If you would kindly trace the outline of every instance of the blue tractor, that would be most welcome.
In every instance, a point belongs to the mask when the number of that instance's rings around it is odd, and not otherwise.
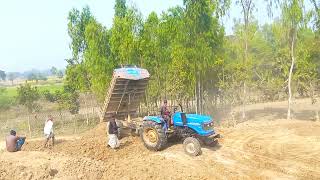
[[[201,154],[201,145],[205,145],[212,146],[218,142],[215,140],[221,136],[215,132],[213,126],[214,124],[212,119],[210,116],[194,114],[188,114],[184,113],[181,105],[179,105],[181,110],[176,112],[177,108],[174,109],[174,112],[171,117],[172,126],[169,129],[168,122],[164,120],[161,116],[147,116],[143,118],[143,122],[140,133],[140,136],[146,148],[155,151],[159,151],[165,148],[170,137],[174,137],[180,139],[182,139],[185,152],[189,155],[193,156],[197,156]]]
[[[174,112],[171,117],[170,129],[167,122],[160,116],[145,116],[141,122],[141,118],[137,118],[137,110],[145,94],[148,82],[150,76],[149,72],[145,69],[140,68],[134,65],[126,65],[115,69],[106,95],[105,102],[101,109],[100,120],[103,121],[107,121],[112,114],[116,114],[117,119],[122,121],[119,123],[140,134],[142,140],[144,144],[148,149],[156,151],[161,150],[167,146],[168,139],[174,138],[174,139],[178,138],[183,140],[185,152],[190,155],[195,156],[201,154],[201,145],[212,145],[216,143],[216,139],[220,136],[214,132],[213,125],[213,119],[209,116],[194,114],[188,114],[184,113],[181,104],[180,107],[180,111],[177,111],[178,107],[174,107]]]

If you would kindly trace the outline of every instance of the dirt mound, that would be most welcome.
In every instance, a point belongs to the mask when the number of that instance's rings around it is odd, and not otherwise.
[[[219,145],[213,148],[202,148],[203,154],[198,157],[190,157],[184,153],[181,143],[170,144],[168,148],[159,152],[148,151],[143,145],[138,137],[125,137],[120,140],[122,144],[121,148],[115,151],[106,147],[107,138],[105,124],[101,124],[95,128],[72,139],[58,138],[58,142],[53,149],[41,149],[42,141],[28,141],[22,152],[14,153],[1,152],[0,157],[1,161],[0,168],[0,179],[50,179],[54,178],[69,179],[240,179],[320,179],[320,124],[315,122],[291,120],[275,120],[273,121],[251,121],[240,124],[233,128],[217,129],[224,136],[219,141]]]
[[[96,127],[84,133],[74,140],[65,141],[57,136],[57,141],[55,146],[51,150],[51,148],[47,149],[42,147],[43,142],[39,141],[35,141],[27,142],[25,146],[23,147],[23,151],[44,151],[60,153],[64,153],[77,156],[79,155],[97,160],[101,160],[105,161],[111,158],[116,158],[125,156],[129,154],[135,153],[140,154],[138,153],[145,150],[143,146],[138,137],[127,136],[121,139],[121,145],[119,151],[118,149],[116,154],[114,149],[107,148],[107,142],[106,127],[103,122]]]
[[[26,152],[8,153],[6,152],[1,155],[0,174],[0,179],[53,179],[51,178],[60,179],[98,179],[102,177],[105,172],[103,163],[98,161],[94,161],[88,158],[73,158],[68,156],[64,156],[60,154],[43,152],[30,151],[32,152]]]

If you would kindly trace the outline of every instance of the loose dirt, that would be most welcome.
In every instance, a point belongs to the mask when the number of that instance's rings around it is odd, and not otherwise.
[[[223,136],[215,147],[209,148],[202,148],[203,154],[197,157],[190,157],[183,152],[182,143],[170,144],[168,148],[160,152],[151,152],[145,148],[138,137],[127,136],[121,139],[122,144],[119,150],[115,151],[106,147],[106,134],[105,124],[101,124],[94,129],[76,137],[68,138],[58,138],[55,148],[41,149],[42,141],[38,140],[30,140],[26,143],[21,152],[14,153],[0,152],[0,179],[320,179],[320,123],[310,121],[286,120],[279,119],[272,121],[250,121],[239,124],[233,128],[218,129],[219,133]]]

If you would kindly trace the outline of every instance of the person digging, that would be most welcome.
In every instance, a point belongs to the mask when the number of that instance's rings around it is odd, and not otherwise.
[[[50,114],[49,116],[45,123],[44,129],[44,133],[45,139],[44,146],[43,146],[44,148],[47,147],[47,144],[50,139],[52,139],[52,146],[54,146],[55,136],[54,137],[53,126],[53,118]]]

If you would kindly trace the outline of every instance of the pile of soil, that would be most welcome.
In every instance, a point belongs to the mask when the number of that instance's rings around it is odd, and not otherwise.
[[[105,123],[101,123],[94,128],[80,135],[73,140],[65,141],[64,139],[60,139],[57,135],[56,143],[54,147],[42,148],[43,142],[39,141],[31,141],[26,143],[23,148],[23,151],[45,151],[50,152],[63,153],[71,155],[87,157],[97,160],[107,161],[111,158],[115,158],[128,156],[128,154],[136,153],[138,157],[140,153],[146,150],[138,137],[128,136],[121,138],[121,146],[117,151],[107,147],[107,139],[106,128]]]
[[[42,149],[42,140],[28,141],[21,152],[14,153],[0,152],[0,179],[127,179],[252,179],[320,179],[320,123],[316,122],[296,120],[284,120],[279,119],[272,121],[261,120],[244,122],[233,128],[217,129],[223,136],[218,145],[212,148],[202,148],[203,154],[197,157],[191,157],[185,154],[181,143],[170,144],[168,148],[159,152],[151,152],[145,148],[138,137],[127,136],[120,140],[122,145],[118,151],[107,148],[106,125],[102,124],[93,129],[70,140],[57,135],[57,143],[53,148]]]

